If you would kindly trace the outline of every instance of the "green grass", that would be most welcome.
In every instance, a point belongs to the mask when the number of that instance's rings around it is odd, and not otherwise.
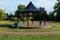
[[[60,40],[60,34],[48,35],[12,35],[4,34],[0,34],[0,40]]]
[[[12,21],[0,21],[0,24],[14,24],[14,22]]]
[[[0,26],[0,30],[12,31],[21,32],[39,32],[43,31],[44,32],[49,31],[60,30],[60,22],[50,22],[52,26],[51,28],[45,28],[33,29],[21,29],[9,28],[5,26],[1,27]],[[1,21],[0,24],[14,24],[14,22],[8,21]]]

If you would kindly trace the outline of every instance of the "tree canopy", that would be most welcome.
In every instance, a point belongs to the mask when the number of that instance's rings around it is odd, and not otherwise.
[[[25,8],[25,5],[20,4],[22,5],[18,5],[18,10],[21,10]]]
[[[56,0],[59,1],[55,4],[54,9],[54,13],[56,13],[56,19],[59,20],[60,20],[60,0]]]
[[[1,8],[0,11],[0,20],[6,19],[7,17],[6,12],[5,14],[5,10],[4,12]]]
[[[21,17],[18,13],[18,12],[16,11],[21,10],[25,8],[25,5],[21,5],[23,4],[19,5],[18,5],[17,9],[18,8],[15,12],[15,16],[20,18]]]

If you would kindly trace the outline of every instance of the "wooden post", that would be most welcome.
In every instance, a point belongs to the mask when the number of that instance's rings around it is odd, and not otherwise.
[[[39,22],[39,26],[41,26],[41,19]]]

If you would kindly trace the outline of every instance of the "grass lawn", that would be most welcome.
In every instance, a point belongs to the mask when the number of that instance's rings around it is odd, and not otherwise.
[[[12,21],[0,21],[0,24],[14,24],[14,22]]]
[[[12,31],[21,32],[37,32],[44,31],[44,32],[48,31],[59,30],[60,30],[60,22],[50,22],[52,26],[51,28],[45,28],[33,29],[21,29],[9,28],[6,26],[0,27],[0,30]],[[8,21],[1,21],[0,24],[14,24],[14,22]]]
[[[12,35],[4,34],[0,34],[0,40],[60,40],[60,34],[48,35]]]

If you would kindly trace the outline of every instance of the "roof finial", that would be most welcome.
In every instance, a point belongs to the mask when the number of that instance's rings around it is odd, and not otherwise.
[[[32,3],[32,1],[29,2]]]
[[[31,2],[32,0],[29,1]]]

